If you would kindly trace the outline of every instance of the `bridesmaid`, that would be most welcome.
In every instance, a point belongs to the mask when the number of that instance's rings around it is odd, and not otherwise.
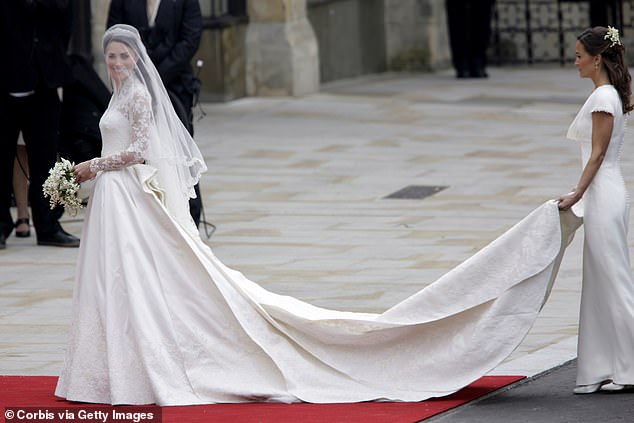
[[[625,115],[634,108],[631,102],[631,79],[624,57],[624,49],[616,28],[594,27],[579,34],[576,44],[576,64],[581,78],[591,78],[594,89],[570,126],[566,138],[580,141],[582,156],[583,170],[575,188],[558,199],[560,209],[568,209],[583,198],[584,236],[582,290],[579,328],[577,385],[574,389],[574,394],[586,394],[604,390],[621,390],[634,383],[634,282],[632,278],[627,240],[629,209],[629,201],[619,164],[619,157],[625,129]]]

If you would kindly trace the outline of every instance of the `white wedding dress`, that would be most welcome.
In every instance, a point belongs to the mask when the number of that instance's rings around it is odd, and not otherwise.
[[[154,169],[138,162],[138,153],[148,141],[131,116],[143,116],[143,101],[128,105],[114,98],[101,123],[104,144],[103,157],[84,225],[74,293],[72,326],[63,370],[55,394],[70,400],[95,403],[180,405],[222,402],[266,401],[331,403],[376,400],[417,401],[450,394],[471,383],[503,361],[524,338],[549,294],[565,248],[581,221],[570,212],[560,212],[554,200],[547,202],[477,254],[430,285],[381,314],[342,312],[315,307],[296,299],[271,293],[221,263],[190,227],[182,227],[168,214]],[[143,99],[143,93],[128,93],[128,101],[133,97]]]
[[[609,84],[596,88],[588,98],[571,125],[567,134],[568,138],[580,141],[583,166],[588,162],[592,148],[592,112],[605,112],[614,116],[613,129],[609,145],[602,164],[583,197],[584,225],[583,279],[579,329],[577,385],[587,385],[609,380],[625,385],[634,383],[634,282],[632,278],[627,240],[629,213],[629,200],[619,163],[619,158],[624,135],[625,124],[620,98],[615,88]]]

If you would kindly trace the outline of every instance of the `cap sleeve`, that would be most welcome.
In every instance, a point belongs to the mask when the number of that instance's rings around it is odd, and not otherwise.
[[[603,88],[599,88],[592,97],[592,101],[589,109],[590,113],[599,112],[604,112],[616,116],[620,108],[620,100],[616,91],[612,86]]]

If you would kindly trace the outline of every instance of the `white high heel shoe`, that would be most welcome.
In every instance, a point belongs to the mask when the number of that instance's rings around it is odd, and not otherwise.
[[[600,382],[598,383],[586,385],[578,385],[573,389],[573,393],[576,394],[589,394],[594,393],[600,390],[601,388],[605,383],[606,382]]]
[[[607,384],[602,386],[600,390],[609,391],[622,391],[620,390],[630,389],[634,388],[634,385],[624,385],[613,383],[609,383]]]

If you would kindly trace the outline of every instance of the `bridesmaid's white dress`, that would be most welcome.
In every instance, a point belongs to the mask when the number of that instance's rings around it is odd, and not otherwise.
[[[473,382],[504,360],[524,338],[549,294],[565,248],[581,221],[570,212],[560,213],[554,200],[543,204],[499,238],[441,278],[381,314],[346,312],[319,308],[296,299],[271,293],[222,264],[191,228],[182,227],[167,213],[155,170],[134,160],[127,163],[121,151],[142,150],[146,139],[135,116],[144,116],[142,102],[130,108],[114,107],[115,98],[102,120],[103,156],[117,158],[98,175],[88,208],[81,241],[73,303],[73,318],[64,366],[55,394],[69,400],[98,403],[179,405],[224,402],[265,401],[330,403],[375,400],[417,401],[450,394]]]
[[[617,384],[634,384],[634,282],[632,278],[627,240],[629,212],[629,199],[620,169],[619,158],[625,130],[625,121],[618,92],[611,84],[597,87],[588,98],[571,125],[567,137],[581,142],[582,166],[588,162],[592,148],[592,112],[604,112],[613,115],[614,123],[611,138],[603,163],[583,197],[584,242],[583,261],[583,278],[579,328],[577,385],[586,385],[612,379]]]

